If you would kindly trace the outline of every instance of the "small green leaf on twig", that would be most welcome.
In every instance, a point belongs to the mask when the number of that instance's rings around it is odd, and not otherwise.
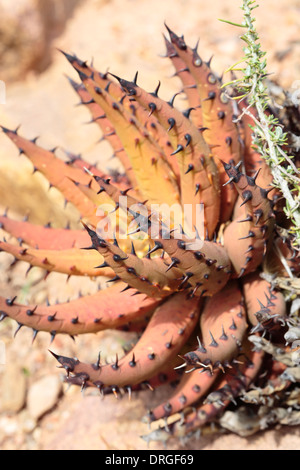
[[[239,27],[246,28],[246,25],[244,24],[235,23],[228,20],[220,19],[221,18],[217,19],[222,22],[227,23],[231,25]]]

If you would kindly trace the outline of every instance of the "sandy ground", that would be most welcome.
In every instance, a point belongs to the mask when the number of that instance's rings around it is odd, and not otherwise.
[[[39,135],[41,144],[49,148],[57,146],[82,154],[91,162],[99,161],[103,168],[114,168],[118,163],[111,159],[111,150],[104,144],[98,144],[99,134],[96,125],[83,125],[90,118],[86,109],[73,106],[78,100],[64,75],[69,75],[76,79],[76,75],[57,48],[76,53],[80,58],[90,60],[102,71],[109,70],[129,80],[139,70],[139,83],[148,90],[154,90],[159,78],[162,82],[161,97],[168,99],[179,89],[177,78],[170,79],[172,67],[168,61],[160,57],[164,52],[164,21],[178,33],[184,34],[187,42],[194,45],[200,36],[199,53],[207,60],[213,54],[213,68],[220,73],[241,57],[240,30],[220,22],[218,18],[239,22],[241,18],[238,1],[218,0],[210,4],[197,0],[151,0],[86,0],[76,10],[67,23],[63,34],[51,44],[52,64],[42,75],[30,74],[13,83],[7,83],[7,102],[0,109],[1,124],[14,128],[21,123],[21,134],[31,138]],[[0,418],[6,417],[9,423],[17,423],[18,430],[0,434],[0,446],[7,449],[147,449],[147,443],[136,437],[148,431],[139,419],[167,390],[151,395],[149,391],[129,401],[124,399],[117,402],[114,397],[108,397],[103,401],[96,397],[83,397],[75,387],[61,397],[55,409],[36,423],[33,430],[20,431],[18,415],[0,414]],[[31,168],[4,136],[0,134],[0,197],[3,208],[9,206],[22,213],[31,212],[31,221],[43,223],[53,221],[60,226],[65,222],[66,214],[62,209],[62,202],[54,189],[48,194],[43,180],[37,176],[31,177]],[[297,0],[281,2],[264,0],[257,11],[257,25],[263,48],[267,51],[268,69],[282,85],[293,88],[300,75],[300,6]],[[12,341],[14,325],[7,321],[0,330],[6,344],[8,361],[27,371],[28,385],[49,373],[59,373],[48,353],[49,339],[42,334],[31,348],[31,333],[24,330]],[[75,294],[81,281],[72,279],[66,286],[51,275],[45,283],[34,285],[38,274],[24,281],[25,266],[7,272],[8,260],[0,258],[1,279],[0,294],[8,296],[21,293],[24,301],[44,301],[46,297],[63,300]],[[300,447],[300,429],[270,430],[247,439],[228,434],[201,438],[186,445],[191,449],[277,449],[296,449]],[[52,346],[55,351],[94,361],[99,348],[112,355],[129,338],[105,332],[96,337],[80,338],[75,343],[65,338],[57,338]],[[84,286],[85,293],[95,289],[95,284],[91,281]],[[68,208],[67,216],[76,224],[76,214]],[[171,449],[181,448],[179,442],[171,442]],[[42,203],[42,210],[36,211],[36,200]],[[184,103],[178,98],[177,105],[183,109]],[[152,444],[150,448],[161,448],[160,444]]]

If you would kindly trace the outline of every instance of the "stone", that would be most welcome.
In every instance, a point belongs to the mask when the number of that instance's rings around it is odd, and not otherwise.
[[[6,436],[8,436],[15,435],[18,429],[18,421],[15,417],[11,417],[5,416],[1,418],[0,419],[0,431]]]
[[[22,369],[14,364],[7,363],[5,367],[1,379],[1,389],[0,393],[1,411],[4,412],[11,412],[11,413],[20,411],[23,407],[25,403],[26,393],[26,388],[27,384],[26,377]]]
[[[41,418],[44,414],[51,410],[57,403],[62,391],[62,385],[60,380],[58,376],[54,375],[50,375],[40,379],[31,385],[28,392],[27,404],[27,408],[29,413],[31,417],[37,420]]]
[[[10,82],[19,79],[31,71],[39,73],[44,71],[51,64],[52,58],[52,42],[54,38],[62,33],[68,20],[72,15],[81,0],[68,0],[68,2],[63,2],[60,0],[15,0],[12,8],[12,2],[9,0],[0,0],[0,15],[1,19],[0,30],[0,69],[1,79]]]
[[[36,427],[36,423],[35,419],[31,417],[27,409],[25,409],[21,411],[18,416],[19,420],[19,427],[24,433],[29,434],[33,432]]]

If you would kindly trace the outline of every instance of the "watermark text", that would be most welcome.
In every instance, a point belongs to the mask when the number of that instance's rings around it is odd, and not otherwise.
[[[147,206],[141,203],[138,203],[128,206],[127,196],[120,196],[117,203],[113,204],[106,203],[98,206],[96,214],[100,219],[97,225],[97,235],[104,240],[110,240],[115,237],[119,239],[144,239],[149,238],[152,240],[173,238],[178,240],[187,239],[191,241],[186,245],[186,249],[193,250],[201,248],[205,237],[204,210],[204,204],[184,204],[183,208],[180,204],[174,204],[170,206],[167,204],[152,204]]]

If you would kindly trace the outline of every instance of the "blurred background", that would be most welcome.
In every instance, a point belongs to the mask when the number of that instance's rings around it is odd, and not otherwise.
[[[219,21],[220,18],[236,22],[241,22],[240,0],[216,0],[212,2],[201,0],[45,0],[0,0],[0,80],[6,84],[6,103],[0,105],[0,124],[12,128],[21,125],[20,133],[29,139],[39,136],[39,143],[47,148],[59,147],[81,155],[91,162],[98,162],[103,169],[113,169],[119,164],[111,159],[111,151],[105,143],[99,143],[100,134],[96,125],[86,125],[90,115],[87,110],[76,106],[78,98],[67,82],[66,75],[78,79],[58,48],[77,55],[84,60],[93,60],[96,67],[104,73],[107,69],[129,80],[139,70],[139,84],[152,92],[160,79],[162,83],[160,95],[167,100],[180,88],[177,78],[171,78],[173,71],[169,61],[161,57],[165,54],[163,37],[165,21],[177,34],[184,34],[187,43],[193,46],[200,37],[199,53],[205,61],[213,55],[212,68],[219,74],[242,57],[241,30]],[[78,388],[67,390],[61,382],[53,360],[48,354],[49,338],[41,334],[31,347],[32,333],[24,330],[13,341],[14,323],[7,321],[0,324],[0,338],[6,345],[7,365],[0,368],[0,447],[4,449],[74,449],[78,448],[109,449],[147,449],[147,444],[136,436],[147,432],[147,428],[140,423],[140,418],[149,407],[160,400],[162,391],[153,395],[148,392],[129,403],[127,399],[117,406],[114,397],[107,397],[104,403],[97,397],[87,397],[83,400]],[[8,208],[11,216],[29,215],[33,223],[52,223],[56,226],[63,226],[68,218],[75,227],[78,218],[70,206],[64,211],[60,195],[53,189],[48,193],[48,186],[39,174],[32,175],[32,167],[17,151],[6,137],[0,133],[0,209]],[[267,53],[268,69],[272,78],[284,87],[293,89],[300,76],[300,0],[286,0],[282,2],[263,0],[256,12],[256,24],[261,40],[262,47]],[[85,294],[98,288],[94,281],[71,280],[67,285],[51,273],[46,282],[41,281],[42,273],[34,269],[25,281],[26,265],[11,266],[11,257],[0,254],[0,295],[17,295],[24,302],[43,302],[48,298],[52,301],[57,298],[61,301],[76,295],[80,286]],[[189,448],[289,448],[300,443],[299,430],[270,431],[260,437],[245,439],[234,436],[202,438],[201,443],[192,440]],[[101,342],[101,350],[112,356],[130,337],[105,332],[93,337],[76,339],[76,345],[68,338],[57,338],[52,348],[67,355],[80,355],[80,359],[94,361]],[[179,96],[175,103],[179,108],[184,106]],[[173,443],[173,449],[180,448],[179,443]]]

